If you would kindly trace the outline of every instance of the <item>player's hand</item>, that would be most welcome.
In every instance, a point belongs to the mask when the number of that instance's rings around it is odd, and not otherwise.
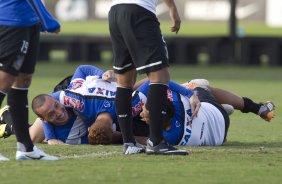
[[[198,97],[194,94],[195,95],[191,96],[190,101],[192,116],[192,118],[195,117],[197,117],[197,115],[201,105],[201,103]]]
[[[67,145],[65,143],[60,140],[54,139],[50,139],[46,142],[50,145]]]
[[[177,11],[176,7],[173,7],[169,8],[169,14],[172,21],[171,32],[175,32],[177,34],[180,28],[181,22],[179,15]]]
[[[59,34],[57,33],[60,33],[61,30],[59,29],[61,28],[58,29],[51,33]]]
[[[146,124],[149,124],[149,119],[150,121],[149,116],[149,112],[146,108],[144,104],[142,107],[142,109],[143,109],[141,113],[140,114],[141,119],[142,117],[142,121],[145,121]]]
[[[116,76],[113,70],[108,70],[105,72],[104,73],[102,76],[102,79],[110,82],[116,82],[117,80]]]

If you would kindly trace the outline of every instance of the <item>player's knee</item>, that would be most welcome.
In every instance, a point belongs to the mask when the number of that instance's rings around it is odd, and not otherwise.
[[[32,79],[32,74],[19,74],[14,83],[13,86],[21,88],[28,88],[30,86]]]
[[[194,80],[190,80],[190,81],[183,84],[182,85],[188,89],[192,90],[196,88],[196,87],[200,87],[206,89],[208,89],[210,86],[210,84],[208,80],[204,79],[192,79]]]
[[[148,74],[148,77],[151,83],[154,82],[162,83],[164,84],[168,84],[168,83],[170,79],[170,77],[167,66],[166,68],[162,68],[162,69],[157,71],[151,72]]]

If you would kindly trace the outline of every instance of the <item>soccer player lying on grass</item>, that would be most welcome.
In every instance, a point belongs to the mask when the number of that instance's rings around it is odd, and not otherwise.
[[[173,95],[173,91],[169,93],[168,100],[174,104],[168,106],[166,122],[164,126],[163,134],[166,141],[170,144],[175,145],[198,146],[213,146],[220,145],[225,142],[229,124],[228,116],[226,116],[226,110],[232,112],[229,106],[224,112],[220,104],[229,104],[240,110],[244,113],[252,112],[258,115],[266,121],[270,121],[274,115],[274,104],[268,101],[262,104],[255,103],[248,98],[244,97],[243,98],[221,89],[210,87],[208,80],[198,79],[197,80],[193,80],[188,83],[183,84],[186,88],[192,90],[197,94],[199,99],[201,102],[201,107],[196,117],[190,119],[189,108],[189,103],[185,98],[185,92],[180,92],[180,96]],[[145,83],[144,85],[137,89],[135,93],[137,97],[134,99],[134,103],[142,102],[142,112],[139,111],[141,117],[149,124],[150,121],[148,117],[149,113],[146,108],[146,102],[147,88]]]
[[[260,116],[266,120],[270,120],[272,113],[274,107],[267,107],[273,104],[272,103],[260,104],[253,103],[250,99],[246,98],[242,98],[231,93],[217,88],[208,87],[207,81],[196,80],[202,88],[209,88],[213,94],[220,103],[228,103],[232,105],[237,109],[242,110],[242,112],[252,112],[258,114],[260,113]],[[169,90],[169,97],[171,104],[177,104],[167,109],[172,109],[171,114],[175,117],[171,119],[173,124],[174,121],[175,126],[171,126],[171,124],[167,124],[163,133],[170,144],[184,144],[184,141],[178,143],[177,139],[180,139],[181,135],[185,133],[183,127],[183,114],[179,113],[179,110],[183,104],[184,109],[185,108],[185,98],[178,98],[182,96],[177,93],[172,92]],[[111,123],[114,121],[110,118],[104,123],[96,123],[100,121],[98,121],[91,126],[89,134],[89,138],[92,144],[106,144],[110,143],[114,136],[117,132],[113,131]],[[144,104],[147,85],[146,83],[135,92],[135,99],[133,107],[133,111],[135,115],[139,113],[145,103]],[[63,135],[69,135],[65,132],[70,132],[70,130],[74,130],[79,128],[79,126],[74,126],[73,127],[74,123],[66,123],[65,127],[63,126],[53,125],[53,129],[55,127],[63,128],[65,134],[58,133],[56,138],[60,137],[60,140],[52,139],[49,139],[48,143],[54,144],[62,143],[66,142],[65,139],[62,139]],[[145,136],[148,134],[148,130],[144,123],[137,121],[134,134],[136,135]],[[200,135],[202,127],[199,131],[199,127],[194,121],[193,124],[192,138],[190,138],[190,144],[188,141],[187,145],[202,145],[202,143],[200,144],[196,141],[193,142],[193,135]],[[206,99],[210,100],[213,98],[204,90],[199,89],[198,92],[201,100]],[[34,138],[38,138],[44,139],[43,133],[40,134],[38,130],[42,131],[42,127],[36,126],[34,133],[31,133],[31,136],[37,134],[37,136],[33,136]],[[217,140],[209,138],[210,140],[208,144],[217,145],[223,144],[221,138]],[[189,83],[183,84],[191,89],[191,86],[195,85],[195,80],[193,80]],[[224,126],[219,130],[221,130],[219,134],[221,137],[225,134],[225,130]],[[189,134],[191,134],[191,129],[188,128],[186,129],[187,133],[185,139],[189,138]],[[85,130],[83,131],[75,131],[78,132],[85,132],[87,128],[82,126],[84,124],[80,123],[80,129]],[[182,94],[184,94],[188,91],[182,88]],[[186,124],[190,126],[191,121],[187,121]],[[48,102],[50,99],[54,102],[57,102],[51,98],[46,101]],[[201,115],[197,115],[202,118],[206,116]],[[119,138],[113,140],[118,140],[122,138],[117,136],[115,136]],[[86,137],[87,132],[86,134],[80,134]],[[213,99],[211,103],[216,103]],[[143,110],[143,115],[147,111]],[[214,116],[211,112],[209,116]],[[184,100],[178,101],[178,99],[184,99]],[[189,116],[186,114],[186,118],[189,118]],[[75,141],[71,143],[80,143]],[[57,120],[52,121],[58,121],[60,116],[59,116]],[[49,107],[48,103],[47,103],[47,107]],[[206,128],[207,131],[210,128]],[[52,140],[56,141],[52,143]],[[144,117],[146,120],[146,115]],[[189,110],[186,111],[189,113]],[[34,126],[38,124],[36,123]],[[202,124],[199,125],[203,126]]]

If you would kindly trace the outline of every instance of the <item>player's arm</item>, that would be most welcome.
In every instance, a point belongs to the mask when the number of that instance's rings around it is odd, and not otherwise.
[[[169,14],[172,21],[171,31],[177,33],[178,33],[178,32],[180,28],[181,22],[180,17],[178,13],[177,8],[174,2],[174,0],[164,0],[164,1],[168,7],[169,9]]]
[[[184,96],[188,96],[189,98],[194,95],[193,91],[186,88],[181,85],[178,84],[172,81],[169,81],[169,89],[171,89],[171,90],[176,92]]]
[[[54,125],[51,125],[53,124],[47,122],[43,122],[42,125],[44,130],[45,138],[48,144],[50,145],[65,144],[63,141],[57,139],[55,135],[54,129]]]
[[[37,15],[39,17],[41,24],[41,30],[42,32],[59,33],[60,31],[60,25],[57,20],[55,20],[51,14],[48,11],[44,5],[41,0],[27,0],[28,3]]]
[[[73,75],[72,80],[79,78],[80,79],[86,79],[87,76],[97,76],[102,77],[102,76],[104,73],[104,71],[94,66],[90,65],[80,65],[76,70]]]
[[[49,145],[66,145],[63,141],[56,139],[50,139],[47,141]]]
[[[176,83],[172,81],[169,82],[169,87],[171,90],[181,94],[181,95],[189,97],[190,101],[190,105],[192,114],[192,118],[193,117],[197,116],[197,114],[201,105],[201,104],[197,96],[197,94],[194,94],[194,92]]]

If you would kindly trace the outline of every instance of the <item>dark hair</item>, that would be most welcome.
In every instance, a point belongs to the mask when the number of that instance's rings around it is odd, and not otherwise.
[[[40,94],[33,98],[32,103],[32,109],[33,111],[37,116],[42,118],[41,115],[38,114],[37,109],[41,107],[45,102],[47,96],[50,96],[46,94]]]
[[[65,78],[61,81],[54,87],[53,92],[54,92],[66,89],[70,83],[73,76],[74,75],[71,75]]]

